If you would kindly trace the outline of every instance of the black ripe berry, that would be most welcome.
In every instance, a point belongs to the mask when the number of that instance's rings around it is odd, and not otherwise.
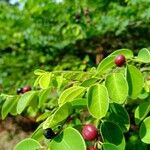
[[[97,148],[93,147],[87,147],[87,150],[97,150]]]
[[[94,125],[90,124],[85,124],[87,125],[83,126],[82,131],[82,135],[85,140],[91,141],[97,138],[98,133],[97,129]]]
[[[25,92],[31,91],[31,87],[29,86],[24,86],[22,89],[22,93],[27,93]]]
[[[43,133],[45,137],[45,138],[49,139],[53,139],[56,135],[52,129],[50,128],[46,128],[48,129],[45,129]]]
[[[16,92],[17,94],[21,94],[22,92],[22,88],[18,88]]]
[[[118,55],[115,59],[115,64],[119,67],[123,66],[124,65],[126,60],[124,55]]]

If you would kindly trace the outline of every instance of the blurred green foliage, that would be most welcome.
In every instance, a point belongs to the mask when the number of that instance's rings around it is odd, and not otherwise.
[[[78,0],[74,1],[70,0],[64,0],[61,2],[57,2],[54,0],[21,0],[12,6],[8,1],[0,1],[0,91],[14,92],[14,88],[20,85],[29,84],[32,82],[32,72],[37,68],[48,70],[59,69],[59,70],[68,69],[76,70],[78,67],[82,70],[88,68],[85,66],[91,65],[100,61],[102,57],[104,57],[114,49],[117,49],[126,47],[131,49],[138,50],[144,47],[149,47],[150,29],[149,30],[150,16],[150,0]],[[97,56],[101,54],[103,56]]]

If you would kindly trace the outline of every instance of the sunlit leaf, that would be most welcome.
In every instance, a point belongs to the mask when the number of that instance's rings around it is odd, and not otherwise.
[[[92,86],[91,86],[88,91],[88,109],[92,116],[96,118],[100,118],[99,119],[105,116],[108,110],[109,104],[109,98],[107,90],[105,86],[103,85],[97,84]]]
[[[150,111],[150,102],[145,102],[141,104],[136,108],[134,116],[135,118],[135,122],[137,125],[147,116]]]
[[[65,90],[60,96],[58,100],[59,105],[61,105],[67,102],[70,102],[74,100],[74,99],[79,97],[83,95],[86,89],[86,88],[79,86],[75,86],[71,87]]]
[[[58,108],[54,114],[47,118],[43,125],[43,127],[44,129],[49,128],[53,128],[54,127],[66,119],[72,112],[72,107],[70,103],[65,103],[65,104]]]
[[[127,73],[126,77],[127,75],[127,80],[129,88],[129,95],[132,99],[136,99],[140,93],[143,87],[144,83],[144,79],[142,74],[139,69],[138,70],[135,66],[131,65],[128,65],[127,67],[127,71],[126,75]]]
[[[121,73],[113,73],[109,75],[108,75],[106,79],[105,84],[109,94],[111,100],[116,103],[121,104],[125,102],[128,95],[128,85],[126,80],[123,74]]]
[[[41,146],[36,140],[30,138],[26,138],[28,139],[25,139],[20,142],[15,146],[13,150],[38,150],[42,147]]]
[[[33,101],[35,96],[36,96],[37,92],[33,91],[30,91],[22,95],[21,96],[19,100],[18,99],[17,109],[17,113],[20,114],[22,113],[24,109],[28,106],[32,99]]]
[[[50,142],[49,146],[49,150],[86,150],[86,147],[85,142],[83,138],[79,132],[76,129],[69,127],[65,129],[64,130],[64,131]]]
[[[140,128],[140,136],[141,140],[145,143],[150,144],[150,116],[145,119],[144,120],[141,125]]]

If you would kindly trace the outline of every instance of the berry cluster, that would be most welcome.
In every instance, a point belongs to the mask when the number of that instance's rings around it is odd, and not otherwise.
[[[31,91],[31,87],[29,86],[25,86],[22,88],[18,88],[16,92],[18,93],[16,94],[23,94],[29,91]]]
[[[87,125],[84,125],[82,129],[82,133],[81,133],[84,139],[88,141],[92,141],[96,139],[98,136],[98,131],[96,127],[94,125],[90,124],[85,124]],[[43,136],[44,134],[45,138],[50,139],[52,139],[58,134],[54,133],[54,131],[50,128],[45,129],[43,132]],[[89,146],[91,147],[87,147],[87,150],[97,150],[97,148],[93,146]]]

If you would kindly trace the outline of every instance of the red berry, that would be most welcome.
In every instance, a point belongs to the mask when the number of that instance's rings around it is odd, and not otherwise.
[[[87,147],[87,150],[99,150],[97,148],[93,147]]]
[[[22,93],[27,93],[25,92],[31,91],[31,87],[30,86],[26,86],[22,88]]]
[[[96,138],[98,134],[97,128],[93,125],[91,124],[86,124],[82,129],[82,135],[85,140],[87,140],[91,141],[95,139],[96,139]]]
[[[115,59],[115,64],[120,67],[124,65],[126,60],[125,56],[123,55],[118,55]]]

